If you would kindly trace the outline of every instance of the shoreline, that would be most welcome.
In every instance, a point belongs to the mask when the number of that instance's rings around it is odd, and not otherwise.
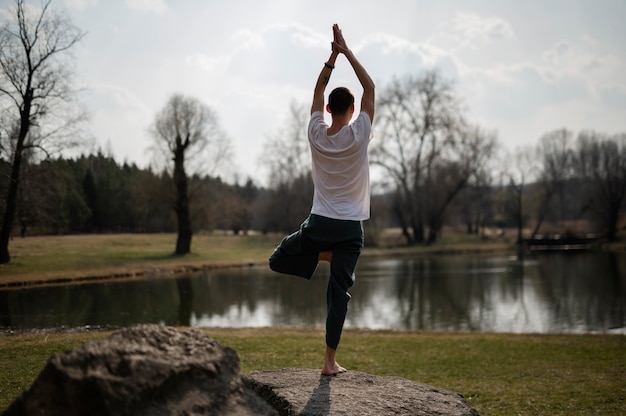
[[[240,262],[231,261],[233,262],[214,262],[196,265],[192,264],[167,267],[139,268],[126,271],[113,271],[107,274],[79,274],[75,276],[65,277],[54,276],[37,279],[29,279],[30,275],[25,275],[26,279],[9,282],[0,282],[0,290],[25,289],[44,286],[57,285],[66,285],[88,283],[102,282],[124,280],[135,280],[176,277],[186,273],[196,273],[208,270],[212,270],[228,268],[238,268],[260,266],[262,261]]]
[[[125,268],[113,268],[104,273],[99,273],[86,270],[82,273],[78,271],[59,271],[51,273],[43,277],[38,277],[31,274],[24,274],[16,280],[5,282],[0,281],[0,290],[9,290],[28,289],[38,287],[56,285],[67,285],[125,280],[139,280],[161,278],[175,278],[186,273],[196,273],[227,268],[235,268],[258,267],[267,265],[267,259],[253,259],[249,260],[214,261],[206,262],[182,263],[170,266],[140,267],[130,265]],[[390,256],[399,257],[414,256],[467,255],[472,254],[479,255],[516,254],[515,249],[503,244],[495,244],[491,246],[478,245],[471,248],[420,247],[411,246],[388,248],[364,248],[360,258]]]

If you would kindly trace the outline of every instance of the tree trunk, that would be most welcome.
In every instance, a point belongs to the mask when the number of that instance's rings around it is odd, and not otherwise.
[[[424,241],[424,228],[423,224],[421,220],[418,220],[418,223],[413,226],[414,239],[414,243],[423,243]]]
[[[184,278],[176,279],[176,283],[178,291],[179,298],[178,321],[178,325],[188,326],[192,325],[190,321],[193,311],[193,287],[190,276]]]
[[[182,255],[189,253],[191,247],[192,233],[189,209],[189,202],[187,178],[184,167],[184,147],[175,152],[174,162],[175,162],[173,177],[176,195],[175,204],[175,209],[178,225],[178,234],[176,244],[176,249],[175,254]]]
[[[406,241],[409,246],[413,244],[413,238],[409,231],[407,220],[402,210],[401,202],[395,201],[392,208],[401,228],[401,232]]]
[[[520,189],[516,196],[517,202],[516,214],[517,232],[517,245],[521,245],[523,241],[523,213],[522,196],[523,196],[521,188]]]
[[[420,244],[424,242],[424,227],[422,219],[422,212],[419,206],[419,201],[411,211],[411,215],[410,219],[413,232],[413,244]]]
[[[617,239],[617,229],[619,218],[619,208],[621,205],[621,200],[619,204],[615,204],[613,203],[609,204],[609,212],[607,224],[606,223],[607,229],[607,239],[610,243]]]
[[[537,222],[531,234],[531,238],[534,238],[538,233],[541,226],[542,225],[545,218],[549,203],[549,197],[542,205],[537,217]]]
[[[517,220],[517,240],[516,240],[518,245],[521,245],[523,241],[523,221],[520,215]]]
[[[1,229],[0,230],[0,264],[6,264],[10,262],[10,255],[8,247],[13,223],[15,216],[17,201],[24,144],[30,125],[30,113],[33,94],[33,90],[29,88],[24,100],[24,107],[20,114],[21,119],[20,128],[13,161],[5,205],[5,211]]]
[[[19,181],[19,176],[21,161],[21,150],[18,146],[14,157],[6,200],[5,211],[1,229],[0,230],[0,264],[5,264],[10,263],[9,242],[13,223],[15,215]]]
[[[428,235],[427,239],[425,243],[427,245],[431,245],[435,243],[441,231],[443,223],[443,214],[445,210],[445,206],[436,216],[436,217],[430,220],[428,226]]]

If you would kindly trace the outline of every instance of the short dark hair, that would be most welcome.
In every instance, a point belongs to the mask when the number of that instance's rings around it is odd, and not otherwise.
[[[328,99],[328,103],[331,114],[342,115],[346,113],[350,107],[350,106],[354,104],[354,96],[348,88],[342,87],[336,87],[330,94]]]

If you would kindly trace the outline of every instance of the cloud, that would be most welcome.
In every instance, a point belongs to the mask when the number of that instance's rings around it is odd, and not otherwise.
[[[445,78],[457,80],[459,73],[458,62],[446,51],[428,43],[412,42],[406,39],[386,34],[379,34],[369,35],[363,42],[354,48],[360,60],[367,64],[373,78],[377,80],[389,81],[394,77],[401,77],[405,75],[418,73],[426,69],[439,69]]]
[[[596,127],[601,123],[616,124],[614,115],[616,107],[623,109],[626,104],[626,86],[623,75],[626,71],[626,62],[620,56],[621,52],[613,48],[607,42],[600,42],[585,34],[578,38],[557,40],[548,45],[543,51],[539,49],[532,55],[517,54],[502,62],[473,59],[469,54],[465,60],[459,58],[461,72],[459,81],[460,95],[466,99],[471,115],[488,127],[495,126],[505,133],[505,139],[521,135],[525,128],[524,119],[528,124],[527,129],[536,133],[530,135],[533,140],[543,123],[545,130],[565,126],[579,128],[588,122],[587,127]],[[520,50],[525,44],[522,38],[511,38],[506,47]],[[471,29],[465,32],[471,37]],[[485,37],[475,33],[474,37]],[[491,61],[491,65],[484,64]]]
[[[454,29],[460,37],[463,43],[471,45],[480,44],[487,42],[497,41],[514,38],[515,34],[511,26],[507,21],[495,16],[484,17],[473,13],[458,13],[452,20],[452,24]]]
[[[484,69],[473,69],[466,72],[460,81],[461,95],[468,100],[470,110],[481,113],[487,118],[508,121],[520,120],[533,114],[548,106],[557,106],[571,101],[585,99],[590,97],[590,91],[574,79],[568,78],[552,79],[546,76],[544,68],[530,63],[518,63],[510,65]]]
[[[235,39],[240,42],[237,49],[231,58],[229,69],[230,75],[244,78],[251,82],[277,84],[300,84],[309,80],[309,76],[303,78],[303,73],[308,73],[297,68],[319,68],[320,61],[327,58],[322,51],[327,50],[330,54],[330,39],[317,35],[308,28],[295,25],[276,25],[265,28],[260,33],[248,32],[239,32]]]
[[[546,75],[555,81],[574,80],[584,85],[593,92],[600,94],[606,91],[618,91],[626,86],[623,75],[626,71],[626,62],[618,56],[618,52],[609,49],[589,36],[576,41],[569,41],[563,40],[556,43],[542,54]]]
[[[622,86],[612,86],[614,87],[603,88],[599,93],[601,100],[608,106],[613,108],[626,109],[626,89]]]
[[[69,8],[72,9],[82,10],[92,6],[96,6],[97,4],[97,0],[64,0],[64,5]]]
[[[219,64],[219,60],[214,57],[201,53],[195,53],[185,57],[184,62],[187,65],[191,67],[196,67],[204,71],[209,72],[216,70]]]
[[[231,38],[234,44],[236,44],[239,49],[243,49],[254,48],[263,46],[263,42],[262,35],[258,34],[246,29],[242,29],[234,33]]]
[[[164,0],[126,0],[126,3],[129,8],[135,10],[152,12],[156,14],[162,14],[166,13],[169,9],[167,5]]]

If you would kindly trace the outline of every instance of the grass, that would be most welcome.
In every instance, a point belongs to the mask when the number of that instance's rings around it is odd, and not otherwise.
[[[383,376],[397,376],[461,393],[481,415],[623,415],[626,407],[626,337],[599,335],[526,335],[346,330],[338,354],[341,363],[350,369]],[[204,329],[212,338],[235,349],[240,356],[242,373],[288,367],[319,368],[323,357],[323,333],[321,329],[275,328],[255,329]],[[0,337],[0,409],[6,408],[15,397],[32,383],[50,355],[107,336],[106,332],[89,333],[35,334]]]
[[[199,235],[194,237],[192,244],[192,253],[185,256],[173,255],[176,236],[172,234],[131,234],[44,236],[14,239],[9,246],[12,259],[10,264],[0,266],[0,286],[54,282],[60,279],[69,280],[83,278],[101,278],[141,274],[157,270],[168,270],[186,267],[219,266],[243,264],[265,261],[279,240],[277,236],[264,235],[236,236],[217,233],[209,235]]]

